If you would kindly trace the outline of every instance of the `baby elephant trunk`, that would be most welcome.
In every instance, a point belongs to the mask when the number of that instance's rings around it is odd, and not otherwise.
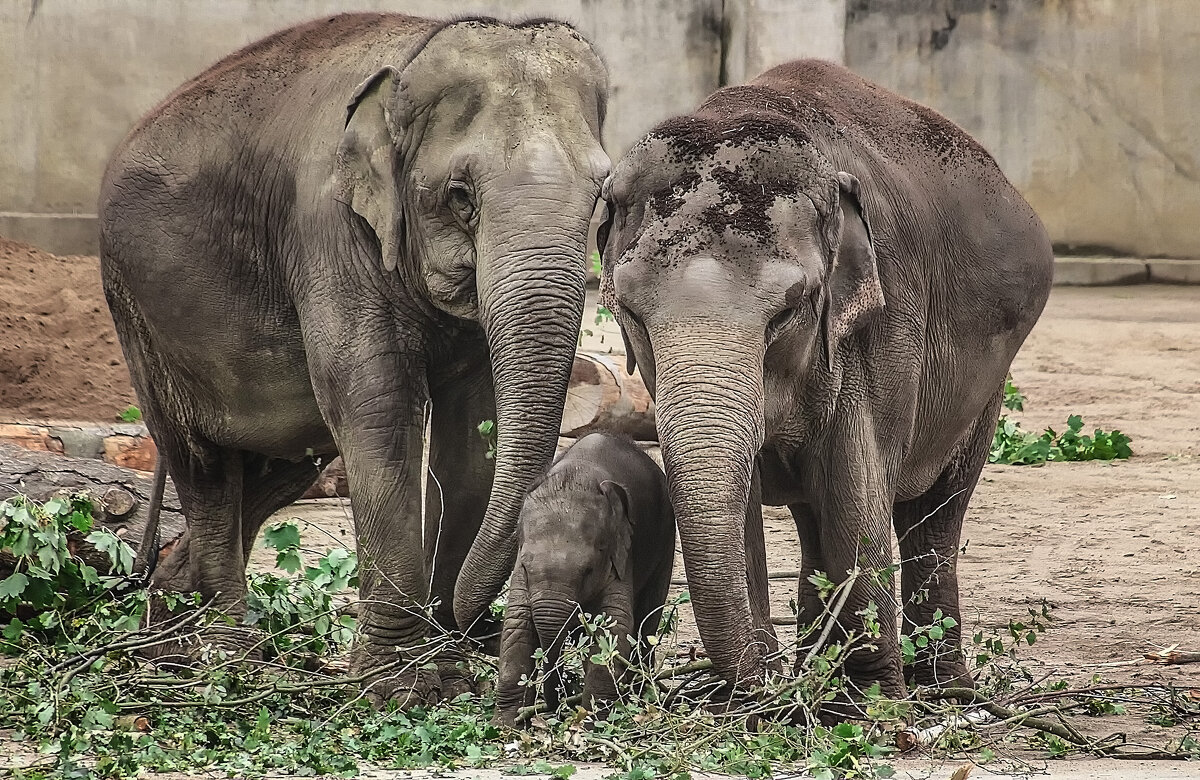
[[[545,677],[544,697],[549,708],[553,711],[559,706],[562,690],[560,663],[563,646],[575,625],[575,615],[578,608],[577,602],[565,596],[551,595],[535,599],[531,606],[533,621],[540,645],[544,652],[543,670]]]

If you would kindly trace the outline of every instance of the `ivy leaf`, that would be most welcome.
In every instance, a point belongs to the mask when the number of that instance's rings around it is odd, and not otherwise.
[[[24,591],[29,582],[28,576],[20,572],[15,572],[0,582],[0,599],[17,599]]]
[[[60,497],[52,497],[43,504],[43,508],[48,515],[55,516],[65,514],[69,504]]]

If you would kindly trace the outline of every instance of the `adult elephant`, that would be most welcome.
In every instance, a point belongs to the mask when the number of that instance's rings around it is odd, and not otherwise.
[[[397,15],[349,13],[286,29],[231,55],[183,86],[140,122],[116,152],[104,177],[100,204],[102,272],[106,294],[150,430],[175,483],[188,525],[187,537],[155,575],[158,587],[199,593],[235,615],[244,611],[246,559],[265,518],[300,496],[318,474],[313,455],[341,454],[346,465],[362,571],[358,670],[371,668],[423,643],[428,628],[422,611],[433,591],[438,623],[454,627],[453,606],[478,616],[508,575],[515,553],[514,528],[525,489],[553,457],[583,304],[586,238],[601,182],[610,168],[599,140],[607,89],[606,70],[588,43],[567,24],[542,20],[511,24],[484,17],[444,22]],[[441,674],[424,669],[431,655],[413,652],[411,665],[377,683],[372,693],[410,701],[459,691],[466,680],[443,652]],[[427,525],[422,529],[422,454],[428,411],[431,430]],[[498,440],[494,466],[474,429],[485,419],[497,420]]]
[[[807,576],[819,569],[841,583],[856,566],[862,570],[840,615],[842,630],[860,630],[870,601],[877,607],[882,637],[849,657],[847,675],[860,687],[877,681],[887,695],[904,694],[892,573],[891,527],[900,539],[903,614],[908,626],[931,624],[934,612],[960,617],[955,563],[963,515],[987,455],[1010,363],[1043,309],[1052,279],[1052,251],[1043,226],[984,149],[950,121],[828,62],[805,60],[777,66],[749,84],[717,90],[693,114],[669,120],[650,132],[616,166],[604,189],[610,215],[602,229],[604,298],[621,326],[629,354],[655,396],[660,439],[700,634],[717,670],[743,688],[760,679],[775,641],[770,623],[760,504],[790,506],[803,548],[798,621],[803,626],[821,617],[822,603]],[[957,626],[946,633],[954,652],[923,652],[909,671],[920,683],[970,683]]]

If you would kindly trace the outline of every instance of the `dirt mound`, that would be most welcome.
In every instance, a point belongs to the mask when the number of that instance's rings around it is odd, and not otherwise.
[[[111,421],[136,400],[101,286],[98,258],[90,256],[57,256],[26,245],[0,238],[0,422],[39,419]]]

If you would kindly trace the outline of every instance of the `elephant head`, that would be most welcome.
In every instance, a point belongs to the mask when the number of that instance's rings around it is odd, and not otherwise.
[[[584,301],[586,240],[600,185],[610,166],[599,141],[607,88],[606,69],[588,43],[565,24],[541,21],[510,25],[484,20],[465,20],[445,25],[426,40],[403,66],[383,68],[362,82],[350,101],[334,179],[336,198],[351,209],[367,242],[374,242],[382,273],[399,275],[406,289],[425,291],[425,304],[459,319],[477,323],[486,335],[496,391],[498,441],[493,486],[483,526],[462,569],[455,595],[455,617],[464,628],[482,613],[509,575],[515,555],[515,525],[525,490],[553,457]]]
[[[656,402],[658,430],[700,634],[715,665],[730,681],[750,682],[762,673],[763,660],[753,639],[745,564],[744,525],[758,451],[771,436],[820,421],[788,419],[805,389],[837,381],[840,351],[883,302],[870,226],[856,177],[838,168],[789,117],[785,98],[760,87],[740,87],[718,91],[696,114],[665,121],[621,159],[603,190],[609,212],[601,229],[604,299],[621,326],[631,365],[636,363]]]

